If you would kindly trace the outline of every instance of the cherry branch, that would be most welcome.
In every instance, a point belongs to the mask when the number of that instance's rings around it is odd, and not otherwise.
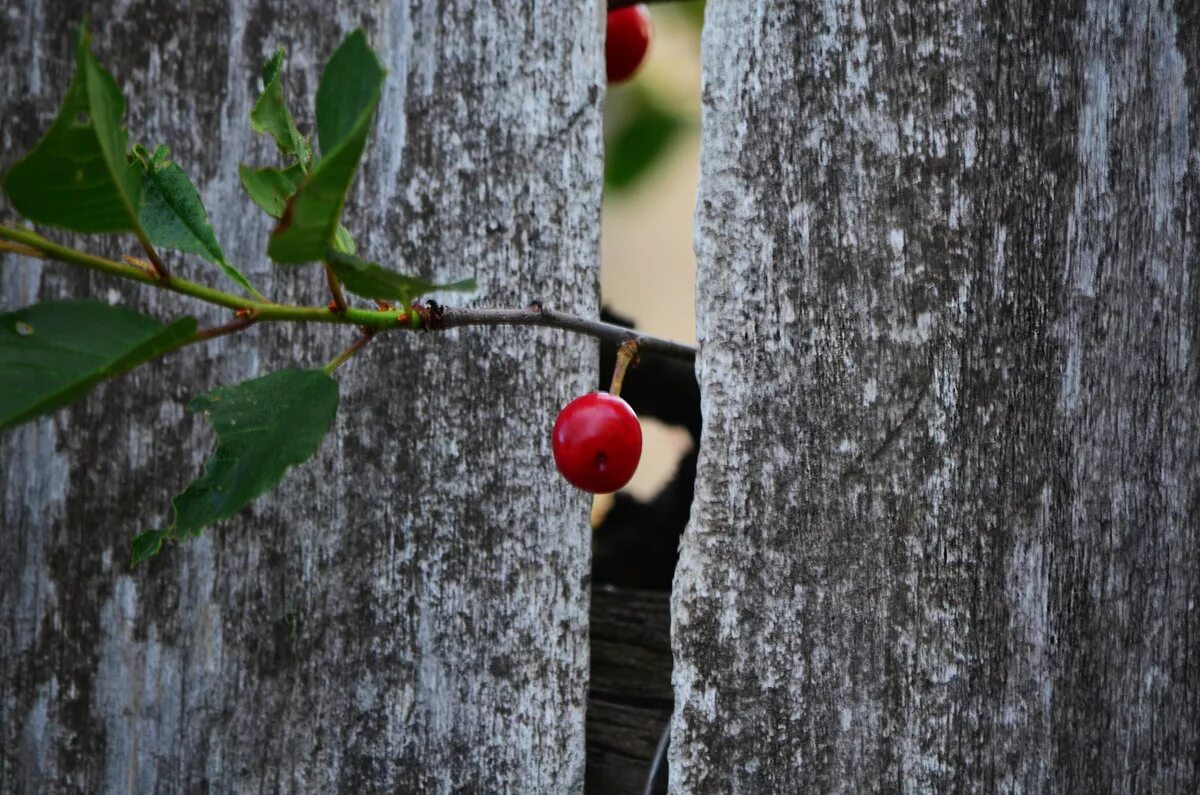
[[[546,308],[538,301],[523,309],[457,308],[434,305],[415,309],[421,317],[421,327],[430,330],[468,326],[537,326],[561,329],[617,343],[635,342],[640,353],[655,354],[691,362],[695,361],[696,349],[688,345],[642,333],[634,329],[610,323],[582,318]]]
[[[697,351],[693,347],[614,324],[583,318],[545,308],[537,301],[522,309],[466,308],[444,307],[432,302],[406,310],[390,308],[371,310],[348,306],[344,309],[283,304],[228,293],[175,276],[164,279],[151,270],[119,262],[55,243],[29,230],[0,225],[0,241],[9,241],[0,249],[54,260],[174,292],[235,311],[236,319],[230,323],[197,334],[192,343],[243,330],[256,322],[290,321],[354,325],[374,332],[399,329],[436,331],[449,328],[473,326],[536,326],[560,329],[622,344],[633,340],[642,353],[694,362]]]

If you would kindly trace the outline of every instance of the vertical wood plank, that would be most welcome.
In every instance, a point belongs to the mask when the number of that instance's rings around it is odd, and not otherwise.
[[[551,330],[473,330],[382,337],[338,373],[343,401],[334,429],[316,458],[234,520],[130,573],[128,539],[166,517],[170,497],[196,475],[212,441],[205,424],[182,408],[199,391],[283,367],[322,364],[353,339],[350,330],[263,326],[128,375],[66,410],[0,437],[0,791],[580,791],[583,785],[589,552],[588,504],[553,472],[548,433],[558,407],[594,383],[595,344]],[[237,162],[273,163],[273,145],[248,130],[259,66],[280,43],[289,47],[286,91],[306,131],[321,65],[344,33],[363,24],[390,73],[365,167],[351,196],[346,222],[368,255],[435,279],[479,278],[481,304],[518,307],[534,299],[583,315],[597,312],[602,77],[600,15],[594,3],[480,4],[464,0],[353,3],[298,0],[178,4],[147,0],[115,5],[30,1],[0,13],[0,169],[32,145],[50,120],[71,74],[68,30],[91,10],[98,54],[127,90],[133,141],[165,142],[199,185],[226,250],[272,298],[322,304],[328,299],[315,269],[273,271],[264,254],[269,223],[240,192]],[[207,323],[224,319],[203,307],[6,255],[0,268],[5,308],[63,295],[99,294],[165,317],[198,310]],[[216,270],[174,257],[179,272],[216,283]],[[134,253],[129,241],[91,242],[110,254]]]
[[[700,356],[704,425],[696,497],[672,598],[676,705],[671,760],[672,787],[676,792],[923,791],[1194,791],[1200,784],[1200,403],[1197,107],[1200,18],[1188,3],[865,3],[854,0],[709,0],[704,34],[703,155],[697,226]]]

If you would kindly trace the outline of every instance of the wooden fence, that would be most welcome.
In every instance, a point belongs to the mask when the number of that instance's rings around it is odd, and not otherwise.
[[[709,0],[703,42],[703,160],[696,233],[703,434],[693,510],[670,603],[674,713],[669,767],[674,792],[940,791],[1193,792],[1200,788],[1200,87],[1200,13],[1193,2],[862,3],[857,0]],[[319,365],[347,341],[335,330],[266,326],[128,374],[68,409],[0,437],[0,791],[250,791],[559,792],[632,790],[672,703],[663,672],[665,603],[645,595],[590,594],[588,502],[553,473],[548,430],[558,407],[595,384],[595,343],[553,330],[497,329],[394,336],[345,368],[337,425],[316,458],[235,520],[131,573],[126,565],[129,535],[150,526],[200,467],[211,437],[183,407],[197,391],[289,365]],[[532,299],[585,316],[598,312],[603,7],[589,0],[519,3],[413,0],[89,4],[48,0],[13,4],[0,15],[0,168],[7,168],[47,128],[71,75],[69,30],[90,10],[98,54],[125,87],[134,141],[169,144],[200,186],[225,250],[273,297],[319,302],[310,281],[273,270],[262,254],[270,222],[241,199],[236,166],[271,154],[246,123],[263,59],[287,45],[289,97],[308,127],[319,66],[344,32],[363,24],[390,73],[366,164],[346,215],[362,249],[437,278],[479,277],[481,304],[519,307]],[[2,308],[65,295],[99,294],[168,318],[178,306],[146,291],[5,255],[0,266]]]

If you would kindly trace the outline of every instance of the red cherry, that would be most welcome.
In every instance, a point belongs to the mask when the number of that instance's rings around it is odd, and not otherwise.
[[[650,13],[644,3],[614,10],[607,14],[607,30],[605,51],[608,83],[619,83],[631,78],[641,65],[648,51],[652,30]]]
[[[554,458],[559,471],[574,486],[593,493],[607,493],[617,491],[631,479],[639,462],[642,443],[641,427],[636,415],[627,402],[606,392],[595,392],[576,398],[561,411],[555,423],[552,436]]]

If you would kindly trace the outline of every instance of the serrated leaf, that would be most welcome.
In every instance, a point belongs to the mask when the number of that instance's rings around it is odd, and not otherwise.
[[[174,520],[170,527],[144,532],[133,540],[133,566],[158,553],[164,540],[179,540],[199,534],[205,526],[229,518],[266,491],[275,487],[290,468],[303,463],[315,454],[332,423],[338,400],[337,383],[321,370],[288,369],[206,393],[193,400],[188,410],[202,414],[211,424],[217,436],[217,448],[205,464],[203,474],[173,500]]]
[[[90,36],[82,26],[76,33],[76,70],[55,122],[34,149],[5,174],[4,189],[15,209],[29,220],[78,232],[137,231],[141,182],[137,169],[127,161],[128,132],[122,125],[126,103],[116,82],[90,52]]]
[[[0,314],[0,429],[12,427],[69,404],[102,380],[116,376],[177,347],[196,332],[197,322],[189,316],[166,325],[132,310],[95,301],[63,301],[37,304],[11,313]]]
[[[198,255],[221,268],[228,278],[254,296],[262,297],[242,273],[228,262],[216,238],[197,190],[184,171],[169,159],[169,149],[161,144],[151,155],[143,146],[134,146],[134,161],[141,169],[142,181],[139,220],[151,242],[156,246],[173,249]]]
[[[364,116],[373,112],[386,73],[373,50],[369,46],[365,32],[360,28],[346,36],[326,65],[319,84],[316,99],[316,119],[318,139],[322,156],[327,157],[350,138],[358,135]]]
[[[243,187],[254,203],[274,218],[281,217],[286,207],[288,199],[294,194],[296,187],[305,174],[298,163],[286,169],[268,167],[256,169],[241,163],[239,167],[239,176]]]
[[[285,56],[285,49],[281,47],[263,67],[262,74],[264,89],[251,112],[252,129],[257,133],[272,135],[281,153],[296,157],[305,173],[310,167],[313,159],[312,147],[306,138],[300,134],[286,105],[282,84],[282,68]]]
[[[287,169],[265,168],[255,169],[240,163],[239,174],[243,187],[254,203],[274,218],[279,218],[286,207],[287,202],[304,176],[298,164]],[[343,225],[339,224],[335,233],[333,246],[336,250],[351,254],[356,253],[356,244],[350,233]]]
[[[317,98],[319,131],[322,148],[322,159],[298,187],[270,238],[268,252],[272,259],[282,264],[302,264],[322,259],[334,242],[347,194],[356,172],[370,129],[386,72],[360,29],[347,36],[335,52],[323,72]]]
[[[381,300],[391,300],[406,306],[421,295],[438,290],[463,291],[468,292],[477,289],[474,277],[447,284],[437,284],[422,278],[401,274],[390,270],[379,264],[362,260],[350,255],[330,250],[327,254],[328,262],[347,290],[362,297]]]

